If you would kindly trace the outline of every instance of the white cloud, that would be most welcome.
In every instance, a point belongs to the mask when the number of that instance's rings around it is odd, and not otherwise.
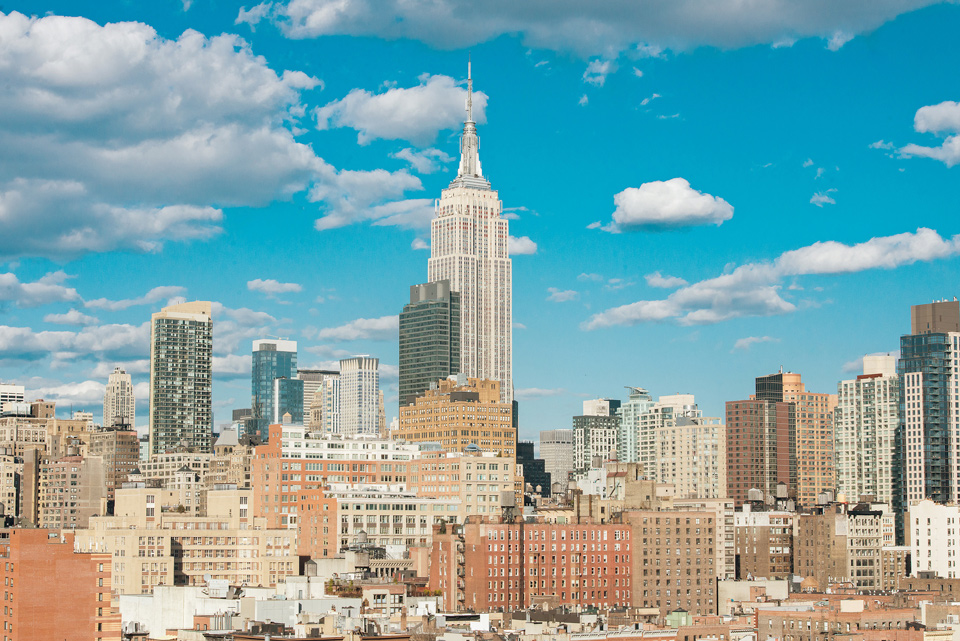
[[[509,236],[508,241],[508,251],[509,255],[532,255],[536,253],[538,248],[537,244],[528,237],[524,236],[519,237]]]
[[[887,142],[881,139],[869,145],[869,148],[873,149],[892,150],[894,147],[893,143]]]
[[[250,353],[245,354],[231,354],[223,356],[214,356],[212,360],[212,368],[214,376],[219,377],[239,377],[250,376],[252,364],[251,366],[252,358]]]
[[[814,163],[811,158],[809,158],[802,163],[802,167],[806,168],[812,166]]]
[[[780,339],[767,336],[758,337],[756,336],[751,336],[749,337],[741,338],[736,341],[731,352],[738,351],[747,351],[755,344],[771,342],[780,342]]]
[[[415,171],[422,174],[430,174],[440,169],[442,164],[450,162],[454,160],[450,155],[438,149],[432,148],[420,150],[416,150],[412,148],[405,148],[400,151],[390,155],[393,158],[404,161],[410,164],[411,168]]]
[[[399,224],[405,221],[413,223],[400,226],[421,226],[428,204],[430,209],[428,220],[433,214],[433,199],[394,200],[402,197],[406,191],[423,189],[420,179],[404,170],[392,172],[382,169],[368,171],[344,170],[327,175],[311,189],[310,199],[316,201],[323,201],[327,204],[325,215],[315,221],[315,227],[319,232],[361,222],[372,221],[382,224]]]
[[[610,291],[617,291],[634,285],[634,282],[619,278],[612,278],[605,284],[604,288]]]
[[[856,35],[844,31],[838,30],[831,35],[827,42],[827,48],[831,51],[837,51],[841,48],[848,42],[853,39]]]
[[[299,283],[286,283],[280,282],[274,279],[263,279],[257,278],[247,282],[247,290],[262,293],[271,298],[275,298],[280,294],[301,292],[303,288]]]
[[[960,163],[960,116],[960,102],[945,101],[936,105],[922,107],[915,113],[914,124],[915,130],[920,133],[932,133],[936,135],[941,135],[947,133],[952,134],[945,137],[942,144],[937,147],[930,147],[914,144],[908,144],[899,150],[901,157],[924,157],[942,161],[948,168]]]
[[[874,238],[855,245],[847,245],[834,241],[824,241],[784,253],[772,262],[747,263],[719,276],[688,285],[659,300],[645,300],[606,310],[593,316],[580,327],[587,330],[619,325],[633,325],[638,323],[672,321],[682,325],[708,324],[745,316],[766,316],[789,313],[797,310],[797,305],[781,297],[784,280],[803,275],[835,275],[881,268],[890,269],[903,265],[951,257],[960,253],[960,235],[945,239],[931,229],[921,228],[914,232]]]
[[[605,279],[602,275],[595,273],[587,273],[583,272],[577,276],[577,280],[583,282],[591,281],[596,282],[601,282]]]
[[[428,242],[423,239],[418,237],[413,240],[411,244],[411,249],[416,250],[429,250],[430,246]]]
[[[394,340],[398,339],[399,323],[399,317],[395,315],[369,319],[360,318],[337,327],[321,329],[317,335],[318,340],[349,341],[365,339],[370,340]]]
[[[633,67],[633,73],[635,77],[642,78],[644,74],[643,75],[643,71],[636,67]]]
[[[641,100],[640,105],[645,106],[649,104],[654,100],[663,97],[657,93],[653,93],[652,95]]]
[[[836,189],[826,189],[828,190],[817,192],[812,196],[811,195],[810,203],[822,208],[824,204],[836,204],[835,199],[829,194],[836,192]]]
[[[148,374],[150,370],[150,361],[148,357],[143,359],[120,361],[100,361],[89,371],[88,375],[94,378],[107,378],[113,371],[115,367],[120,367],[130,374]]]
[[[560,303],[573,301],[579,299],[579,292],[572,290],[560,290],[555,287],[549,287],[548,290],[549,294],[546,300]]]
[[[95,325],[99,323],[98,319],[92,316],[84,314],[75,309],[71,309],[67,313],[59,314],[48,314],[44,316],[44,322],[54,324],[81,326]]]
[[[578,106],[585,106],[589,104],[589,100],[588,95],[584,94],[579,98],[578,102]]]
[[[57,302],[78,302],[82,299],[74,288],[65,287],[62,283],[71,277],[61,270],[47,274],[35,282],[22,283],[14,273],[0,273],[0,301],[12,301],[19,307],[34,307]]]
[[[594,221],[586,226],[586,229],[594,229],[601,228],[602,226],[602,222],[600,221]]]
[[[0,326],[0,358],[12,358],[26,360],[36,360],[52,356],[57,360],[72,360],[84,358],[111,359],[121,359],[141,357],[149,353],[149,321],[138,326],[123,324],[113,324],[85,327],[77,332],[61,330],[36,332],[26,327]]]
[[[586,69],[583,74],[583,82],[602,87],[605,83],[606,77],[617,70],[617,64],[612,60],[606,60],[596,59],[589,62]]]
[[[443,49],[462,49],[506,35],[518,35],[524,47],[573,52],[582,57],[603,56],[611,58],[628,49],[641,56],[660,56],[665,49],[684,51],[703,46],[731,49],[759,44],[781,44],[809,37],[823,38],[834,48],[848,37],[870,31],[898,15],[935,2],[937,0],[878,0],[853,6],[828,0],[813,0],[792,4],[777,0],[760,0],[746,4],[737,0],[723,0],[707,3],[689,0],[660,3],[563,0],[537,5],[500,0],[475,3],[468,12],[456,0],[437,0],[428,4],[398,0],[292,0],[261,4],[250,10],[243,9],[237,20],[254,24],[267,15],[290,38],[309,38],[333,35],[373,36],[391,40],[412,38]]]
[[[181,296],[187,291],[183,286],[159,286],[151,289],[143,296],[133,299],[124,299],[115,301],[104,298],[92,300],[85,303],[85,307],[115,311],[123,310],[133,306],[149,305]]]
[[[614,196],[615,210],[613,214],[613,222],[603,229],[614,232],[633,229],[665,229],[712,224],[719,225],[733,217],[733,207],[721,198],[692,189],[687,180],[679,177],[665,181],[655,181],[643,184],[638,188],[627,188]]]
[[[28,389],[25,395],[31,398],[57,402],[61,406],[70,404],[87,407],[102,405],[105,388],[105,384],[96,381],[89,380],[75,383],[74,382],[57,385],[37,387]]]
[[[673,289],[678,287],[688,285],[687,281],[682,278],[674,276],[664,276],[658,271],[648,274],[644,276],[646,282],[649,286],[657,288]]]
[[[553,388],[549,389],[541,388],[522,388],[516,390],[514,395],[517,400],[529,400],[541,398],[560,396],[567,393],[566,389],[562,388]]]
[[[465,117],[466,89],[458,85],[455,79],[450,76],[422,74],[418,86],[407,88],[392,87],[381,93],[375,94],[362,89],[354,89],[342,98],[317,109],[313,112],[320,130],[347,127],[358,130],[358,144],[366,144],[377,139],[402,139],[420,146],[431,144],[441,130],[460,128]],[[473,95],[474,120],[479,123],[485,122],[486,93],[475,91]]]
[[[301,109],[300,92],[320,83],[300,72],[276,73],[237,36],[223,35],[209,38],[189,29],[174,41],[162,37],[146,24],[127,22],[99,25],[85,18],[53,16],[32,19],[15,12],[0,17],[5,46],[0,51],[0,85],[10,88],[0,95],[0,221],[0,255],[45,255],[61,259],[89,252],[119,249],[158,251],[165,241],[205,240],[219,233],[223,205],[261,205],[304,189],[326,166],[308,146],[295,142],[290,126]]]
[[[512,327],[514,328],[512,329],[526,330],[527,326],[522,323],[518,322],[513,322]]]

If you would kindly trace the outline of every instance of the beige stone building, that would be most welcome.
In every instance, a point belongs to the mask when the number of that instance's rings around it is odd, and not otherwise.
[[[197,474],[201,483],[204,483],[210,468],[210,464],[213,454],[209,453],[187,452],[172,452],[158,454],[151,456],[149,461],[143,461],[139,462],[139,468],[144,478],[158,480],[165,485],[173,480],[174,476],[185,466]]]
[[[817,509],[812,513],[799,515],[796,529],[794,574],[811,579],[816,583],[815,587],[822,591],[827,589],[831,583],[849,582],[859,589],[880,589],[891,580],[885,578],[883,548],[894,546],[894,515],[885,504],[861,504],[850,506],[834,503]],[[896,561],[896,556],[887,556],[888,561]]]
[[[417,443],[429,442],[439,443],[442,449],[449,451],[463,451],[471,444],[485,451],[495,452],[506,458],[513,460],[516,456],[517,430],[513,423],[512,403],[501,401],[500,381],[470,378],[465,383],[452,379],[439,380],[437,389],[428,390],[412,404],[400,408],[399,428],[391,431],[391,438]]]
[[[53,461],[45,461],[40,467],[39,500],[39,527],[58,529],[71,529],[87,527],[90,518],[96,515],[106,514],[107,504],[106,474],[103,457],[82,456],[69,456]]]
[[[232,484],[241,488],[250,487],[252,461],[255,454],[255,448],[245,436],[242,443],[234,430],[227,430],[219,437],[214,446],[214,454],[209,460],[209,465],[204,481],[209,488],[219,484]]]
[[[448,519],[462,524],[468,515],[488,516],[501,514],[504,492],[513,495],[515,490],[515,462],[490,452],[471,452],[461,453],[439,452],[423,452],[407,466],[409,471],[407,486],[410,491],[418,496],[449,499],[458,505],[457,513]]]
[[[133,594],[150,593],[155,585],[206,585],[206,577],[229,581],[231,585],[272,586],[287,576],[298,574],[296,531],[287,529],[278,530],[266,528],[266,520],[251,513],[252,490],[235,488],[206,490],[206,516],[194,516],[163,510],[159,492],[152,488],[131,487],[116,490],[116,516],[91,518],[89,527],[76,532],[76,548],[78,552],[107,552],[114,556],[112,583],[114,594]]]
[[[113,501],[115,490],[127,481],[128,475],[137,470],[139,463],[139,439],[135,430],[122,427],[112,427],[96,430],[89,434],[89,443],[87,449],[89,455],[102,457],[104,461],[105,478],[107,494],[107,499]]]

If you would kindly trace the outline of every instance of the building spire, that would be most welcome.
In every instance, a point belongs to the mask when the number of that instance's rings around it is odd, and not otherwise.
[[[472,81],[472,63],[468,57],[468,77],[467,81],[466,116],[460,146],[461,157],[457,177],[451,184],[458,183],[462,184],[471,183],[471,186],[489,189],[489,183],[483,179],[481,165],[479,159],[479,140],[476,129],[476,124],[473,118],[472,103],[473,86]]]

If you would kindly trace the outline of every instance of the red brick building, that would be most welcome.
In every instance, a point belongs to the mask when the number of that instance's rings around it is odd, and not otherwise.
[[[119,612],[111,610],[111,554],[74,553],[74,533],[43,529],[1,529],[0,534],[0,568],[2,572],[4,597],[0,637],[5,641],[93,641],[120,640],[121,618]]]
[[[530,606],[539,599],[548,599],[555,604],[603,608],[631,605],[631,527],[623,524],[498,523],[471,519],[465,525],[438,527],[434,530],[429,587],[443,591],[446,608],[451,611],[513,610]]]

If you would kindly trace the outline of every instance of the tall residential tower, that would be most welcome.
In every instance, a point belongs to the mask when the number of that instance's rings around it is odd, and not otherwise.
[[[252,371],[251,380],[253,424],[256,434],[262,443],[268,438],[268,426],[272,423],[277,423],[284,413],[290,412],[295,423],[303,420],[303,382],[297,378],[297,341],[277,339],[259,339],[252,342]],[[288,388],[299,385],[300,397],[296,398],[296,391]],[[280,399],[285,403],[277,403]]]
[[[135,423],[135,400],[131,376],[120,367],[116,367],[110,375],[104,392],[103,411],[103,426],[108,427],[116,425],[125,425],[133,427]]]
[[[501,401],[511,402],[513,398],[512,371],[512,266],[508,251],[508,221],[501,216],[502,205],[497,193],[483,176],[478,154],[479,140],[472,111],[472,79],[468,66],[467,114],[460,145],[461,156],[458,175],[442,193],[431,228],[431,257],[428,264],[429,281],[449,280],[451,290],[460,293],[460,371],[471,378],[500,381]]]
[[[399,317],[399,404],[403,406],[413,403],[415,399],[439,380],[460,372],[460,293],[451,290],[449,280],[410,286],[410,303],[404,307]]]
[[[173,449],[184,448],[199,452],[210,452],[212,448],[212,312],[212,303],[205,301],[194,301],[165,307],[159,312],[152,315],[151,330],[151,361],[149,438],[151,456]]]

